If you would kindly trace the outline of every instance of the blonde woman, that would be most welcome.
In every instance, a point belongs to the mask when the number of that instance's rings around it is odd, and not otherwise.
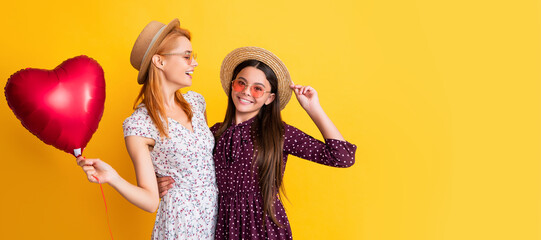
[[[143,85],[136,101],[135,110],[132,115],[125,120],[123,126],[126,146],[136,171],[137,185],[133,185],[125,180],[108,164],[98,159],[77,158],[78,165],[83,168],[89,181],[109,184],[131,203],[148,212],[157,212],[152,239],[214,239],[217,211],[217,190],[212,152],[214,145],[214,137],[208,127],[206,120],[205,100],[201,95],[192,91],[182,94],[179,90],[192,84],[192,73],[198,64],[192,49],[190,33],[180,27],[179,19],[175,19],[167,25],[154,21],[148,24],[139,35],[133,47],[130,60],[133,67],[139,71],[137,82]],[[155,173],[164,176],[170,176],[176,181],[160,203]]]

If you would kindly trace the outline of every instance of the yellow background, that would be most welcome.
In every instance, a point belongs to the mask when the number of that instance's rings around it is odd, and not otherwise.
[[[235,47],[251,45],[267,48],[279,56],[288,67],[295,82],[313,86],[318,90],[323,107],[347,139],[358,146],[355,165],[348,169],[334,169],[291,157],[286,170],[285,182],[289,201],[286,206],[295,239],[429,240],[502,239],[541,239],[541,130],[540,126],[541,6],[539,1],[404,0],[264,1],[110,1],[20,0],[3,2],[0,10],[1,38],[0,78],[3,85],[14,71],[29,67],[51,69],[66,59],[83,54],[93,57],[104,67],[107,86],[105,109],[99,128],[85,151],[85,156],[101,158],[115,167],[122,176],[135,183],[134,172],[123,143],[122,121],[132,113],[131,107],[138,91],[136,72],[128,63],[131,47],[139,32],[151,20],[167,22],[178,16],[182,26],[191,30],[199,62],[191,89],[206,97],[210,124],[223,120],[226,98],[219,83],[219,67],[224,56]],[[109,239],[103,203],[98,185],[90,184],[71,156],[41,142],[21,125],[1,96],[0,103],[1,162],[0,239]],[[110,187],[104,186],[114,239],[149,239],[155,217],[131,205]],[[296,101],[292,100],[282,115],[287,122],[316,137],[322,138],[317,129]]]

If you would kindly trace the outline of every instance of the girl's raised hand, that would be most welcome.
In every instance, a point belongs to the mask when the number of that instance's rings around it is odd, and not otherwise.
[[[296,96],[297,99],[302,107],[308,112],[312,111],[315,107],[320,107],[319,102],[317,91],[313,88],[309,86],[297,85],[293,84],[289,86],[294,92]]]
[[[80,155],[77,159],[77,164],[82,167],[83,171],[87,174],[87,177],[89,181],[94,183],[98,183],[98,180],[95,178],[98,178],[100,183],[110,183],[113,178],[118,176],[117,172],[108,164],[104,162],[99,159],[86,159]]]

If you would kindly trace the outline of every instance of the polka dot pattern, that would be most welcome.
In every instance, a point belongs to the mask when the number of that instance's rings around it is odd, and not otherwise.
[[[215,239],[292,239],[291,230],[287,216],[281,202],[277,199],[274,203],[276,218],[283,228],[279,227],[267,216],[263,216],[263,201],[258,182],[257,168],[253,168],[254,145],[250,135],[253,119],[229,127],[217,141],[214,156],[216,171],[216,176],[219,192],[219,204],[218,217]],[[284,135],[283,160],[285,164],[289,154],[321,164],[337,167],[348,167],[354,165],[356,146],[346,141],[327,139],[324,143],[308,135],[296,128],[284,123],[285,130]],[[210,129],[214,134],[220,126],[219,122]],[[265,225],[263,228],[263,218],[265,218]]]
[[[183,95],[186,100],[191,106],[194,114],[192,119],[193,133],[175,120],[168,118],[169,138],[159,137],[159,133],[149,116],[146,108],[142,105],[129,117],[124,122],[124,136],[136,135],[154,139],[156,144],[150,154],[156,173],[162,176],[171,176],[175,181],[174,185],[163,198],[159,206],[151,239],[213,239],[214,237],[217,214],[217,201],[218,193],[215,176],[215,171],[212,153],[214,146],[214,138],[208,127],[204,115],[206,105],[203,97],[197,93],[190,91]]]

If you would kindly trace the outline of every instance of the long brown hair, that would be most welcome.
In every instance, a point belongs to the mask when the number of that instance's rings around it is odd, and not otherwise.
[[[254,146],[258,153],[254,157],[254,168],[257,168],[259,184],[263,200],[263,220],[268,215],[274,223],[281,227],[283,226],[277,221],[273,206],[277,198],[281,200],[281,195],[286,195],[283,186],[283,172],[284,168],[283,157],[284,126],[281,118],[279,102],[278,81],[276,75],[271,68],[262,62],[255,60],[248,60],[241,63],[234,69],[231,81],[235,79],[239,72],[246,67],[254,67],[262,71],[265,75],[271,86],[271,92],[275,94],[275,100],[267,105],[263,105],[259,111],[252,124],[252,130],[251,134],[254,141]],[[235,108],[230,91],[228,94],[228,105],[223,123],[215,134],[218,139],[228,127],[233,123],[235,116]]]
[[[161,90],[159,70],[151,61],[147,78],[142,87],[138,96],[135,101],[133,108],[136,109],[140,103],[144,104],[152,121],[156,126],[161,136],[168,137],[168,120],[165,111]],[[158,47],[157,54],[163,53],[174,47],[170,42],[170,40],[176,37],[185,37],[189,40],[191,40],[190,32],[186,29],[176,27],[167,35]],[[189,121],[191,121],[193,114],[189,103],[184,98],[179,89],[175,94],[175,102],[180,105],[182,109],[186,114]],[[163,125],[162,119],[166,121]]]

